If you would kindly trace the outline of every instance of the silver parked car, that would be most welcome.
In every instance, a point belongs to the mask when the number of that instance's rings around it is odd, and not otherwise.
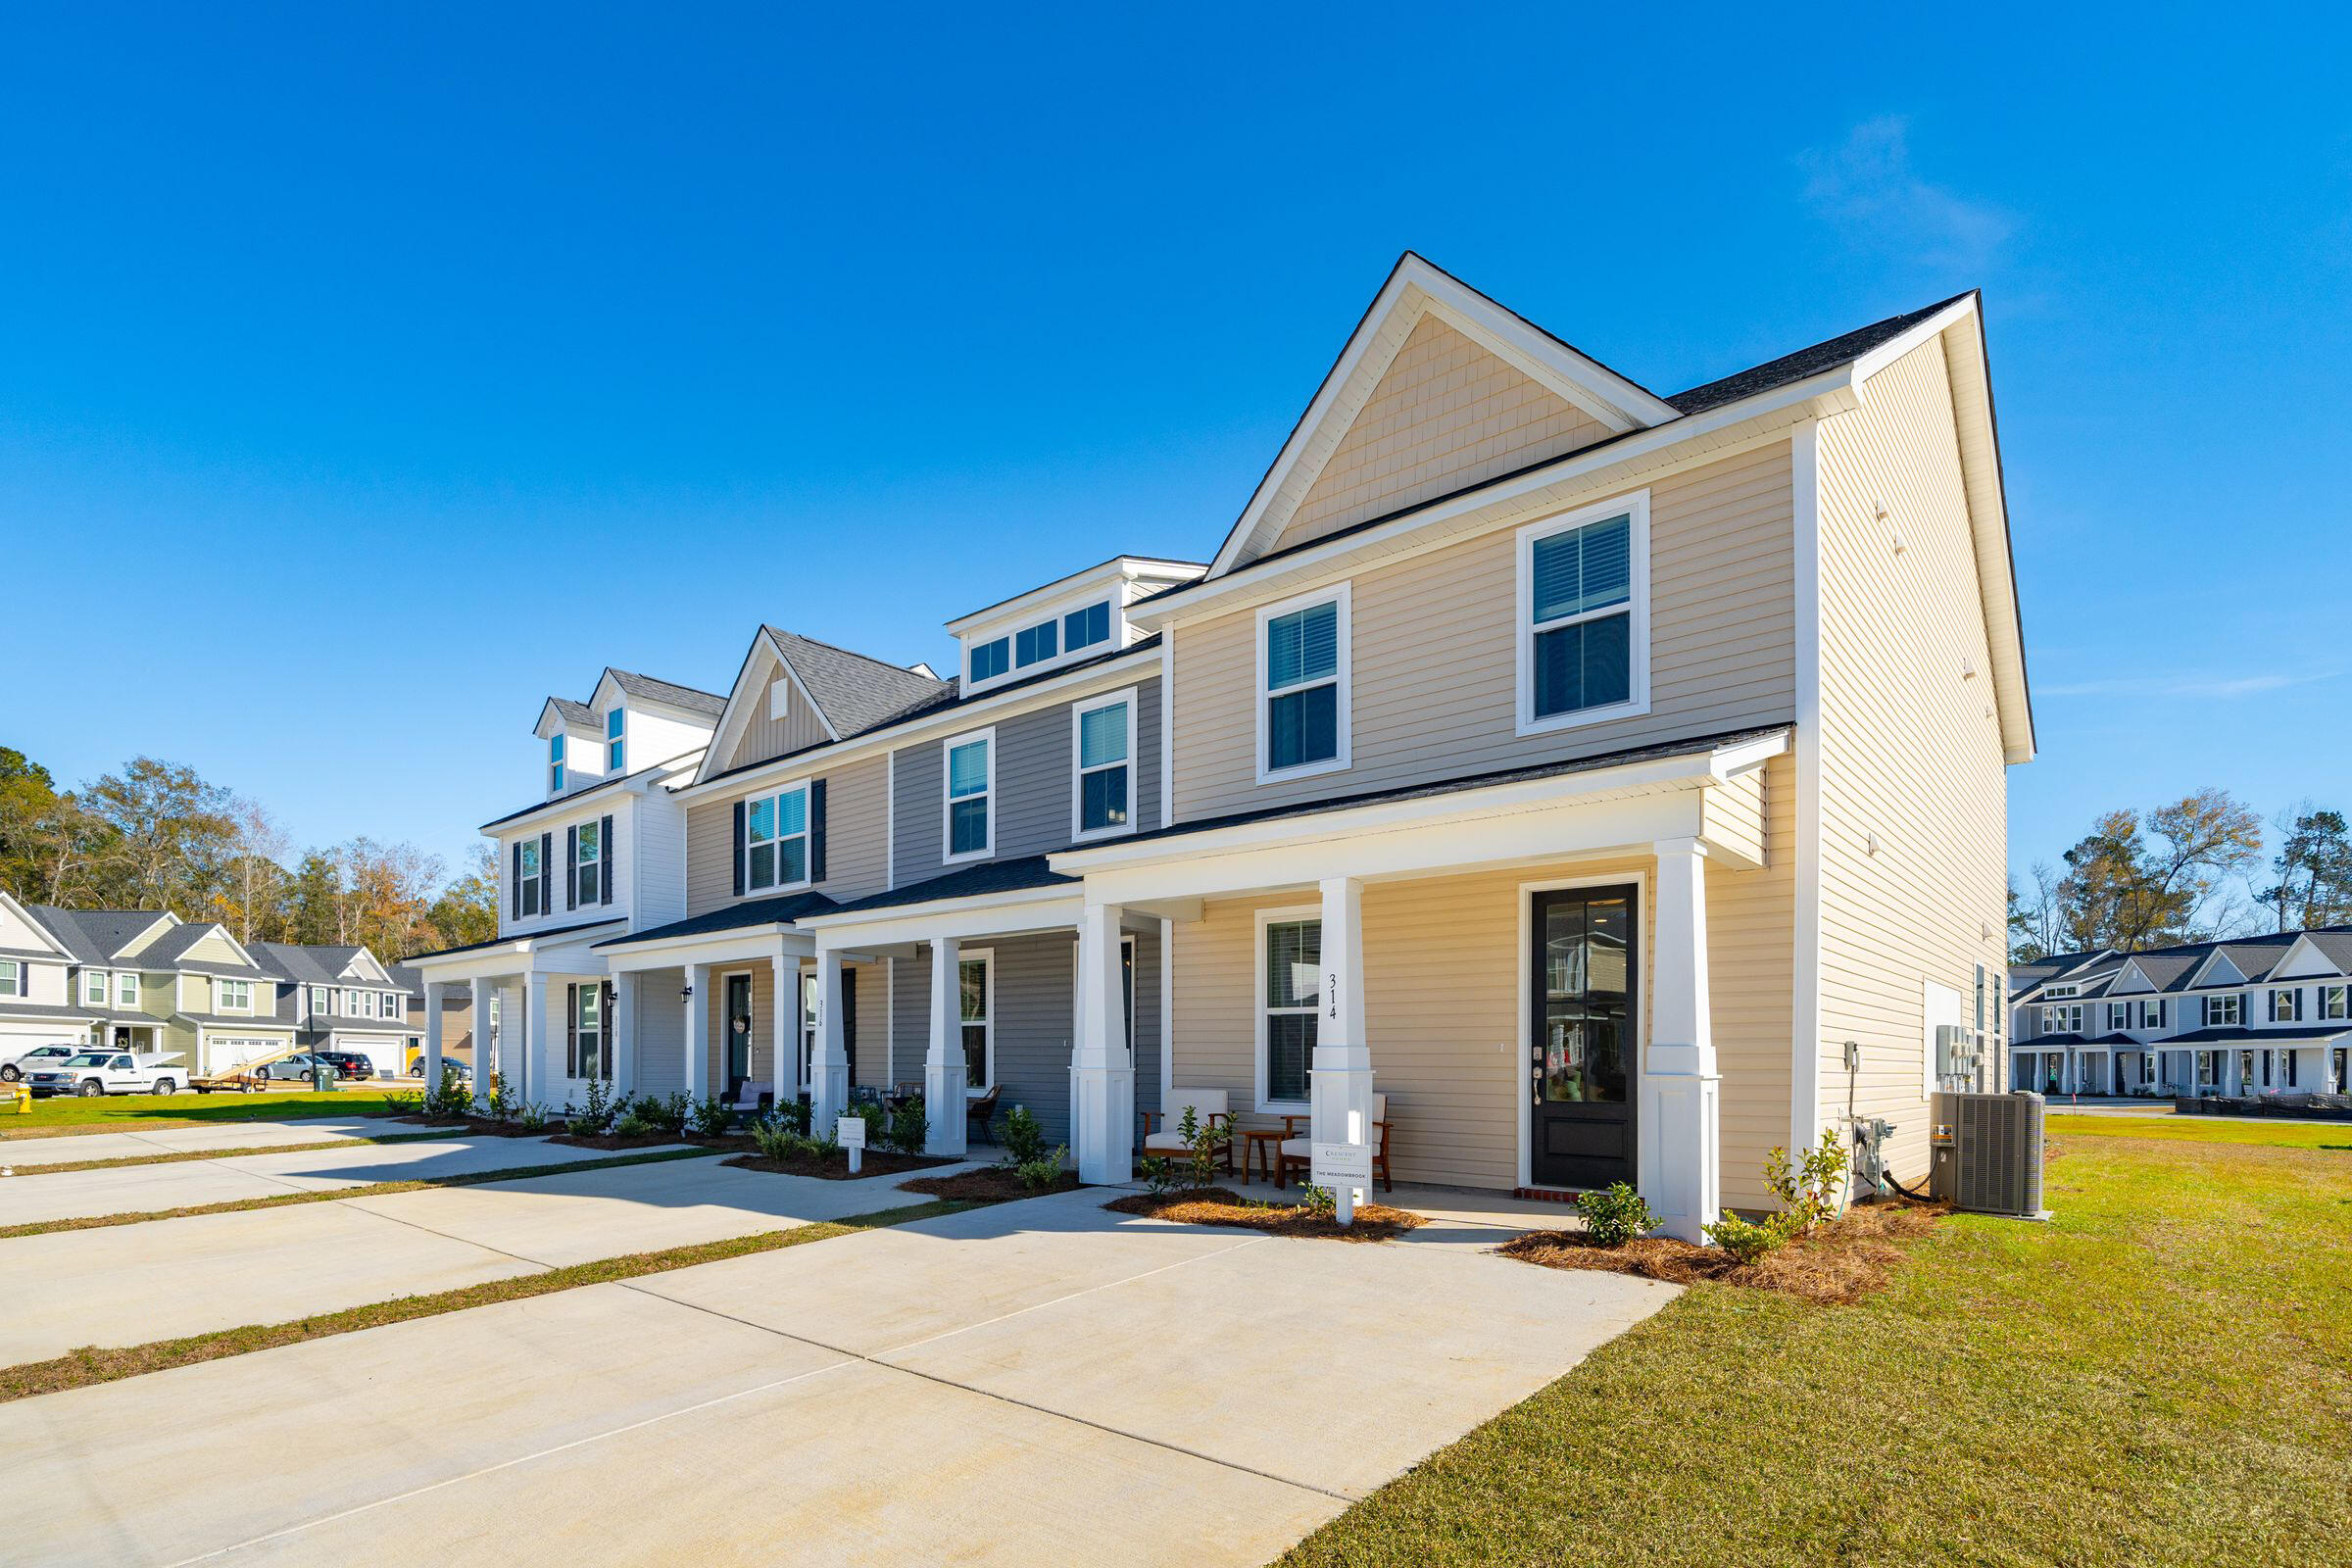
[[[43,1045],[24,1052],[0,1065],[0,1082],[16,1083],[37,1068],[60,1065],[70,1056],[92,1049],[86,1045]]]

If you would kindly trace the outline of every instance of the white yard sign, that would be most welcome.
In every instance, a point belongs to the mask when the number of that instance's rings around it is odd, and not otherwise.
[[[863,1117],[844,1114],[836,1119],[835,1142],[848,1152],[849,1167],[854,1174],[861,1169],[861,1154],[866,1142],[866,1123]]]
[[[1335,1203],[1335,1216],[1342,1225],[1351,1224],[1357,1190],[1370,1190],[1373,1152],[1366,1143],[1315,1143],[1310,1144],[1310,1170],[1314,1184],[1332,1193]]]

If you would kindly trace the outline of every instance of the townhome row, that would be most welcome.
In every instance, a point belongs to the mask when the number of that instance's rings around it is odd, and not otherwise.
[[[2051,1094],[2263,1096],[2352,1093],[2352,928],[2333,927],[2170,947],[2126,955],[2106,951],[2061,955],[2012,968],[2013,1087]]]
[[[223,925],[186,922],[165,911],[79,910],[25,905],[0,893],[0,1064],[47,1044],[175,1056],[191,1074],[215,1073],[299,1049],[335,1050],[367,1055],[384,1078],[405,1073],[420,1058],[423,1034],[421,984],[400,965],[386,965],[365,948],[239,942]],[[446,1049],[462,1057],[470,1050],[471,1019],[464,999],[451,997],[442,1033]]]
[[[726,689],[704,692],[606,669],[586,702],[544,705],[541,798],[487,824],[505,880],[496,940],[415,959],[429,997],[467,996],[511,1088],[559,1105],[607,1077],[628,1092],[810,1099],[821,1121],[860,1086],[923,1092],[936,1152],[962,1151],[972,1102],[1028,1105],[1093,1183],[1129,1180],[1139,1120],[1179,1095],[1219,1094],[1242,1124],[1359,1143],[1386,1129],[1396,1179],[1548,1194],[1633,1180],[1683,1236],[1727,1203],[1763,1207],[1766,1150],[1884,1117],[1898,1176],[1926,1170],[1929,1092],[1940,1082],[1997,1086],[2006,770],[2034,748],[1982,323],[1973,294],[1927,307],[1671,397],[1659,397],[1409,254],[1394,270],[1212,560],[1121,555],[956,618],[951,676],[760,626]],[[1954,1029],[1983,1049],[1938,1059]]]

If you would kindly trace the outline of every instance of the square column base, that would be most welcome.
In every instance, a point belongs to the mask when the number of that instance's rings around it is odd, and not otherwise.
[[[1703,1227],[1721,1217],[1720,1134],[1720,1074],[1696,1070],[1697,1047],[1653,1046],[1640,1087],[1638,1191],[1659,1220],[1662,1234],[1704,1246]]]
[[[849,1102],[849,1070],[846,1063],[814,1063],[811,1070],[811,1134],[821,1139],[831,1135],[837,1118],[846,1111]]]
[[[960,1156],[968,1152],[966,1071],[962,1062],[925,1064],[925,1110],[926,1114],[925,1152],[934,1155]]]
[[[1124,1185],[1133,1180],[1134,1139],[1134,1073],[1130,1067],[1072,1067],[1071,1072],[1071,1129],[1080,1180],[1088,1185]]]

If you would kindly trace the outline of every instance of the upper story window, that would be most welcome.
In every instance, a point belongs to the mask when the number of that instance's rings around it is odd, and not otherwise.
[[[1023,667],[1057,657],[1059,622],[1053,618],[1037,625],[1022,629],[1015,636],[1015,665]]]
[[[944,749],[945,787],[944,794],[943,860],[986,858],[993,851],[994,733],[992,729],[947,743]]]
[[[2302,991],[2298,988],[2279,988],[2269,991],[2269,1017],[2271,1022],[2291,1022],[2300,1021],[2302,1017]]]
[[[808,803],[806,783],[767,797],[747,802],[745,833],[745,886],[748,892],[804,886],[808,880]]]
[[[309,989],[309,1009],[312,1015],[324,1015],[332,1012],[331,993],[328,988],[314,986]]]
[[[251,987],[249,981],[222,978],[216,980],[216,1010],[222,1012],[247,1012],[251,1010]]]
[[[1010,645],[1008,638],[999,637],[987,643],[972,646],[968,652],[969,680],[974,683],[990,680],[1005,673],[1009,666]]]
[[[82,979],[82,998],[84,1005],[105,1006],[109,1004],[110,989],[110,978],[108,972],[103,970],[85,970]]]
[[[1062,636],[1065,652],[1072,652],[1109,640],[1109,604],[1105,602],[1068,612],[1062,619]]]
[[[625,736],[625,722],[624,710],[616,707],[607,713],[607,772],[616,776],[624,773]]]
[[[0,998],[20,998],[28,994],[27,973],[24,965],[17,960],[0,958]]]
[[[1645,493],[1529,525],[1518,534],[1519,649],[1519,728],[1522,733],[1549,730],[1643,710],[1646,707],[1646,609],[1647,497]]]
[[[2318,988],[2317,1017],[2324,1020],[2344,1020],[2352,1016],[2352,989],[2344,985],[2325,985]]]
[[[2225,995],[2210,996],[2204,999],[2204,1023],[2209,1026],[2236,1026],[2242,1023],[2242,995],[2234,993]]]
[[[1073,705],[1073,837],[1081,839],[1128,832],[1132,827],[1132,760],[1135,747],[1134,691],[1129,690]]]
[[[2078,1004],[2042,1007],[2042,1033],[2046,1035],[2064,1033],[2082,1033],[2084,1026],[2084,1005]]]
[[[1296,776],[1347,768],[1349,757],[1349,588],[1343,583],[1335,589],[1260,609],[1258,614],[1259,733],[1257,777]]]
[[[605,859],[600,821],[594,819],[577,825],[573,866],[575,903],[580,906],[600,903],[605,871]]]
[[[2076,996],[2079,990],[2079,985],[2070,983],[2063,985],[2053,985],[2047,988],[2045,995],[2052,999]]]
[[[515,905],[518,917],[529,918],[541,914],[541,849],[539,840],[534,836],[517,844],[515,856],[517,899]]]
[[[551,793],[561,793],[564,787],[565,763],[565,736],[560,733],[550,738],[549,766],[549,788]]]
[[[134,972],[122,972],[116,977],[117,1004],[122,1007],[132,1008],[139,1005],[140,990],[140,976]]]

